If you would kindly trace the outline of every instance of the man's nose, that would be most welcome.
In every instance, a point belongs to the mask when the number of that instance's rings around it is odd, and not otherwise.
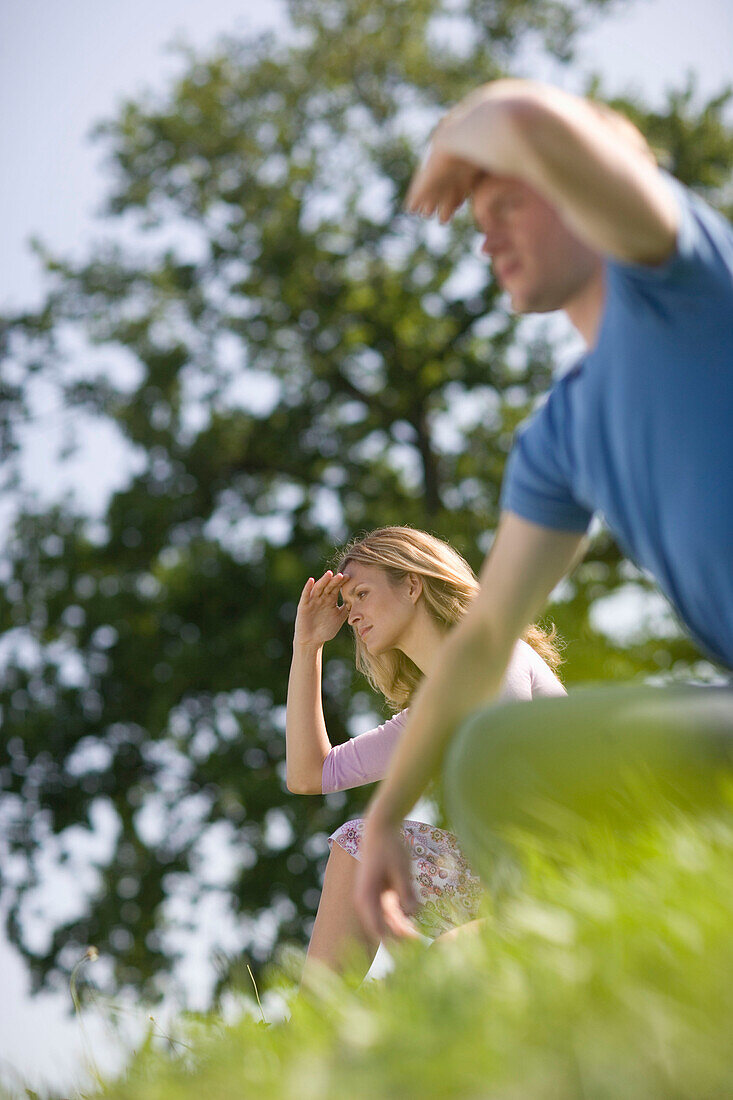
[[[487,254],[491,255],[506,246],[508,242],[506,228],[501,219],[494,217],[487,217],[479,223],[479,227],[484,236],[481,251]]]
[[[480,248],[481,253],[493,259],[501,250],[504,242],[499,238],[497,234],[486,234]]]
[[[496,211],[492,205],[477,203],[474,207],[474,218],[477,229],[484,235],[485,240],[481,250],[490,253],[496,248],[500,248],[506,239],[506,225],[501,213]]]

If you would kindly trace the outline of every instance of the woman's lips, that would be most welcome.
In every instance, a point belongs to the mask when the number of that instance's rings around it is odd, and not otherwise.
[[[372,629],[371,626],[369,626],[360,631],[360,637],[363,639],[368,632]]]

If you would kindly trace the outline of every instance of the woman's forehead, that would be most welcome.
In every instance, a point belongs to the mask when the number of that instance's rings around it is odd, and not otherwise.
[[[346,567],[341,571],[349,578],[341,590],[342,597],[347,601],[350,600],[356,587],[367,580],[372,581],[376,580],[383,572],[379,566],[366,564],[353,561],[347,561]]]

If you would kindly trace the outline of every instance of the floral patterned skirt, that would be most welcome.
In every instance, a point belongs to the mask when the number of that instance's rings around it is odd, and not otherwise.
[[[459,848],[456,837],[451,833],[419,821],[405,820],[402,826],[403,837],[410,854],[412,879],[421,908],[413,917],[425,935],[434,937],[476,917],[482,892],[480,881],[473,873]],[[329,837],[329,849],[336,843],[357,860],[361,859],[360,850],[364,821],[359,817],[345,823]]]

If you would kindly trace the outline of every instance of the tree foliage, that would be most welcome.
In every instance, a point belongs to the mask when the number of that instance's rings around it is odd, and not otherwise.
[[[405,217],[400,206],[417,156],[439,113],[477,83],[511,70],[519,49],[533,39],[561,59],[569,57],[580,20],[609,5],[538,0],[469,0],[461,7],[438,0],[292,0],[288,35],[225,41],[211,56],[186,55],[181,76],[164,92],[129,103],[99,130],[109,154],[108,238],[77,264],[42,252],[50,286],[43,310],[3,319],[0,334],[9,411],[0,423],[0,444],[11,455],[14,422],[24,420],[35,379],[54,387],[72,417],[113,424],[129,445],[135,471],[94,522],[69,500],[50,508],[24,500],[5,552],[0,599],[4,765],[0,770],[6,849],[2,870],[12,938],[28,956],[39,984],[67,971],[90,942],[113,962],[109,983],[154,991],[175,958],[180,905],[187,901],[193,920],[237,921],[239,947],[261,961],[279,939],[303,939],[315,912],[328,832],[364,807],[369,790],[318,798],[291,796],[284,787],[284,704],[295,604],[306,577],[320,572],[338,544],[355,532],[388,523],[412,523],[447,538],[478,567],[496,521],[500,480],[514,430],[549,383],[554,352],[546,334],[511,317],[487,268],[476,261],[469,218],[447,229]],[[679,635],[645,637],[622,649],[593,627],[592,607],[627,586],[644,584],[602,533],[552,614],[568,640],[567,681],[646,674],[695,662],[695,649]],[[698,110],[688,88],[657,114],[626,104],[682,179],[723,205],[733,162],[733,135],[724,122],[725,95]],[[51,848],[62,863],[101,821],[108,825],[109,851],[95,855],[95,875],[79,878],[71,916],[50,914],[52,933],[31,944],[26,931]],[[323,699],[330,738],[339,743],[379,706],[355,675],[348,638],[329,646]]]

